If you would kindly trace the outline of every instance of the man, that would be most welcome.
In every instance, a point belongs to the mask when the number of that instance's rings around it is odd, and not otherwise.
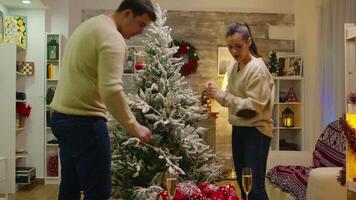
[[[116,11],[108,15],[101,15],[90,19],[80,25],[70,37],[65,50],[60,74],[60,78],[53,101],[50,106],[55,111],[52,118],[52,129],[59,142],[61,167],[61,182],[58,200],[80,200],[80,190],[84,191],[85,199],[92,200],[104,200],[110,198],[111,190],[111,154],[110,141],[106,124],[106,116],[107,110],[126,128],[131,135],[139,138],[144,142],[148,142],[152,136],[150,130],[137,122],[127,103],[122,84],[122,77],[126,46],[124,38],[128,39],[143,32],[144,28],[148,26],[151,22],[156,20],[154,9],[150,0],[124,0]]]

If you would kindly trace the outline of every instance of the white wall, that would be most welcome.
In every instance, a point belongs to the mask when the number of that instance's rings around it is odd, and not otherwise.
[[[320,53],[319,48],[320,46],[319,39],[321,28],[320,24],[321,14],[321,0],[297,0],[295,3],[295,16],[296,52],[302,55],[303,61],[303,71],[305,83],[305,117],[305,140],[306,148],[310,150],[313,149],[322,129],[321,125],[320,106],[320,93],[321,89],[320,84]]]
[[[42,1],[45,5],[47,7],[46,12],[46,32],[59,33],[65,37],[66,38],[68,38],[68,34],[69,14],[69,0],[42,0]]]
[[[31,166],[36,168],[38,178],[44,178],[44,112],[44,94],[45,70],[44,66],[45,54],[45,14],[45,10],[24,10],[20,9],[12,10],[8,10],[8,15],[16,15],[27,16],[28,23],[27,32],[28,44],[28,48],[26,52],[26,61],[31,61],[35,62],[35,75],[27,77],[26,86],[26,92],[27,102],[32,108],[30,117],[26,120],[26,129],[24,134],[26,134],[26,145],[29,156],[26,161],[26,166]]]
[[[7,8],[0,3],[0,10],[5,16],[7,13]]]

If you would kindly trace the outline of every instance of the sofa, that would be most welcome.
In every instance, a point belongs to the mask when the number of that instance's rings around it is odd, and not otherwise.
[[[347,192],[345,187],[341,186],[337,179],[340,171],[345,163],[345,149],[346,141],[343,133],[342,132],[338,121],[334,121],[328,125],[320,136],[316,144],[313,152],[299,151],[271,151],[269,155],[267,164],[266,187],[270,200],[347,200]]]

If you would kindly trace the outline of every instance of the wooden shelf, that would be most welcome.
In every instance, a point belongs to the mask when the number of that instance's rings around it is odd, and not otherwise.
[[[60,145],[56,144],[48,144],[47,142],[46,146],[49,147],[58,147]]]
[[[302,80],[302,77],[300,76],[280,76],[276,77],[273,77],[274,80]]]
[[[18,128],[16,128],[16,132],[19,132],[24,130],[24,128],[22,127]]]
[[[16,45],[17,51],[26,51],[26,48],[22,47],[17,44]]]
[[[284,105],[300,105],[303,103],[299,102],[281,102],[277,104]]]
[[[59,80],[57,79],[47,79],[47,81],[50,81],[55,82]]]
[[[20,72],[16,72],[16,75],[19,76],[25,76],[27,75]]]
[[[25,154],[16,154],[16,159],[27,158],[28,157],[27,153]]]
[[[298,130],[303,128],[301,127],[278,127],[278,129],[287,130]]]

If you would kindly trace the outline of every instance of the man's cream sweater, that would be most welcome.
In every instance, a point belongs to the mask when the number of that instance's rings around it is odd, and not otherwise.
[[[100,116],[106,118],[108,110],[113,116],[117,120],[132,133],[136,133],[139,125],[129,107],[123,89],[123,83],[122,79],[124,58],[125,58],[126,45],[123,37],[118,31],[115,22],[109,16],[103,15],[92,18],[86,21],[79,26],[71,36],[67,44],[60,69],[60,79],[57,86],[54,97],[50,107],[59,112],[72,115],[91,116]]]
[[[216,95],[215,98],[221,105],[228,107],[229,115],[229,121],[232,125],[241,126],[256,127],[260,132],[269,137],[273,137],[273,127],[272,112],[274,104],[275,90],[274,82],[272,77],[261,58],[252,57],[252,60],[239,70],[238,67],[238,62],[233,63],[228,72],[228,85],[226,91]],[[239,117],[236,114],[240,111],[246,109],[255,111],[258,114],[251,118]]]

